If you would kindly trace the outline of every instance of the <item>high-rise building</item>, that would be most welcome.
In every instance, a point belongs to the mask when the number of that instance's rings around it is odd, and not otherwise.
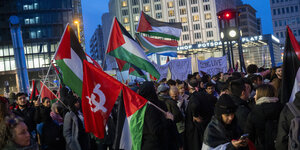
[[[98,25],[98,26],[95,31],[90,40],[90,56],[95,60],[100,63],[98,64],[102,66],[103,66],[103,63],[105,54],[105,50],[103,38],[103,30],[101,25]]]
[[[240,15],[240,28],[242,31],[242,36],[248,37],[249,36],[261,35],[259,34],[258,25],[259,27],[258,22],[256,16],[256,11],[251,5],[245,4],[243,5],[237,6],[238,11],[239,9]]]
[[[294,34],[297,40],[300,41],[300,13],[299,9],[300,5],[300,1],[298,0],[288,0],[290,1],[284,0],[286,1],[280,0],[270,0],[271,11],[272,17],[273,27],[273,31],[277,38],[279,38],[282,44],[284,44],[285,40],[285,36],[286,28],[287,24],[290,27]]]
[[[178,45],[183,45],[199,43],[215,41],[219,41],[219,30],[217,18],[216,13],[224,9],[231,8],[235,8],[236,0],[110,0],[109,5],[109,9],[110,13],[117,17],[117,18],[128,31],[132,35],[134,35],[139,19],[140,15],[140,11],[143,11],[150,16],[158,20],[166,22],[182,22],[182,32],[180,40]]]
[[[261,18],[257,18],[257,25],[258,35],[262,35],[262,31]]]
[[[16,69],[14,57],[14,52],[11,37],[9,23],[9,17],[13,15],[18,16],[20,20],[22,34],[24,46],[24,51],[26,60],[26,64],[28,71],[30,80],[34,78],[39,79],[43,78],[50,64],[50,62],[57,48],[65,27],[68,22],[77,33],[77,24],[74,24],[75,19],[77,21],[81,35],[81,42],[84,47],[82,15],[81,10],[81,0],[53,0],[49,1],[45,0],[1,0],[0,3],[0,74],[0,94],[3,93],[3,85],[4,81],[8,81],[12,90],[16,92]],[[55,78],[55,74],[51,75]]]

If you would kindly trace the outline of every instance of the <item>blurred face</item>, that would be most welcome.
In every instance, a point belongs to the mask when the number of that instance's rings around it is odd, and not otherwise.
[[[80,104],[78,100],[74,105],[75,105],[75,106],[79,111],[80,107]]]
[[[204,85],[204,83],[202,82],[200,82],[200,88],[205,88]]]
[[[40,105],[40,101],[38,100],[33,100],[34,106],[36,106],[36,107]]]
[[[17,144],[23,147],[31,145],[30,144],[30,135],[27,129],[27,127],[25,123],[24,122],[20,122],[15,128],[13,131],[14,132],[13,135],[14,135],[13,137],[13,141]]]
[[[275,73],[279,79],[282,79],[282,68],[277,68],[275,72]]]
[[[181,95],[185,93],[185,91],[184,84],[180,84],[179,86],[178,84],[178,89],[180,95],[181,93]]]
[[[43,107],[44,106],[49,108],[51,104],[50,101],[50,99],[45,99],[43,103]]]
[[[172,99],[173,100],[177,101],[178,99],[178,92],[176,91],[170,90],[169,94]]]
[[[25,95],[22,95],[18,97],[17,100],[17,104],[21,106],[22,107],[26,105],[27,104],[27,100]]]
[[[264,84],[263,83],[261,79],[259,78],[258,77],[255,83],[257,86]]]
[[[251,91],[251,86],[249,84],[245,84],[245,90],[243,91],[244,95],[243,94],[244,100],[247,100],[249,98]]]
[[[216,89],[212,86],[210,86],[206,88],[206,92],[209,94],[213,94],[215,90]]]
[[[222,114],[222,119],[225,124],[230,125],[231,124],[233,119],[234,119],[234,113],[229,113],[231,114]]]
[[[197,74],[196,77],[197,80],[200,80],[201,78],[199,74]]]

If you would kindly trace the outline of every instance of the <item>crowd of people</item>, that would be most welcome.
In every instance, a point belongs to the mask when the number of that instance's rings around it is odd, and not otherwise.
[[[239,149],[276,150],[286,150],[289,146],[289,133],[291,122],[295,117],[280,96],[281,92],[282,68],[278,67],[270,69],[258,68],[255,64],[247,66],[247,73],[236,72],[228,73],[219,73],[212,77],[204,72],[188,74],[186,81],[163,79],[159,82],[129,83],[128,87],[155,105],[147,105],[145,114],[141,150],[184,150]],[[40,101],[38,96],[29,101],[26,93],[11,93],[9,98],[0,97],[0,149],[8,150],[15,149],[34,150],[38,149],[47,150],[55,150],[66,149],[70,150],[109,149],[120,149],[115,145],[117,138],[116,129],[118,118],[118,109],[119,99],[116,103],[107,122],[106,131],[104,139],[98,139],[91,133],[85,133],[84,120],[81,108],[81,99],[68,88],[64,87],[60,90],[60,101],[51,104],[50,99],[45,97]],[[300,92],[295,95],[294,105],[300,110]]]

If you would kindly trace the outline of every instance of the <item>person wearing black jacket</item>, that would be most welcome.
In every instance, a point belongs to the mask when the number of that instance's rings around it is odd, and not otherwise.
[[[34,118],[35,113],[35,109],[31,107],[30,106],[27,99],[27,94],[25,93],[19,93],[15,96],[17,96],[17,101],[16,99],[17,106],[18,107],[14,108],[13,113],[18,116],[22,118],[27,126],[28,127],[28,131],[32,134],[33,131],[35,131],[36,125]],[[34,134],[33,136],[35,136]]]
[[[212,100],[208,99],[208,96],[203,93],[197,91],[198,82],[194,79],[191,79],[189,83],[189,90],[190,94],[189,101],[186,112],[185,129],[185,149],[188,150],[200,150],[202,146],[203,137],[204,131],[211,118],[213,115],[214,106]]]
[[[290,110],[287,105],[285,105],[280,114],[278,126],[278,130],[277,135],[275,146],[276,150],[287,150],[288,148],[289,131],[291,123],[291,120],[295,117]],[[296,107],[299,111],[300,109],[300,91],[296,93],[294,101],[292,102]]]
[[[230,82],[230,86],[229,88],[231,93],[231,97],[237,107],[237,109],[235,113],[235,116],[238,122],[239,127],[243,130],[245,128],[248,115],[250,112],[251,111],[249,106],[248,105],[247,101],[249,97],[250,93],[250,88],[247,88],[246,85],[248,86],[250,85],[245,84],[243,80],[241,79],[237,79],[239,80],[234,80]]]
[[[169,119],[173,118],[163,113],[152,105],[148,103],[146,110],[144,119],[144,123],[142,141],[141,149],[144,150],[175,150],[179,148],[177,144],[180,139],[174,123]],[[164,102],[158,100],[154,86],[155,85],[151,82],[144,82],[140,87],[137,93],[149,101],[162,109],[167,112],[167,108]]]
[[[280,111],[282,106],[275,94],[275,89],[272,85],[264,84],[256,88],[255,103],[257,104],[255,105],[250,113],[249,113],[245,130],[245,133],[249,133],[249,139],[254,142],[255,146],[257,150],[275,150],[275,144],[274,142],[276,138],[277,128]]]
[[[242,134],[242,130],[238,127],[236,118],[235,117],[236,106],[229,95],[225,94],[223,94],[219,99],[216,105],[214,110],[215,114],[212,118],[206,129],[205,128],[202,150],[209,150],[213,149],[220,150],[218,149],[235,150],[248,149],[247,146],[247,138],[245,139],[239,139],[239,138]]]

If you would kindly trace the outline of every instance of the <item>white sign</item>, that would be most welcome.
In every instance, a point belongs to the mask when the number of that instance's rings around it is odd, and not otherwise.
[[[215,58],[211,57],[206,60],[198,60],[198,68],[199,72],[202,71],[212,76],[218,74],[219,72],[223,72],[223,73],[227,72],[227,59],[226,61],[227,56],[222,56],[224,57],[219,57]]]

